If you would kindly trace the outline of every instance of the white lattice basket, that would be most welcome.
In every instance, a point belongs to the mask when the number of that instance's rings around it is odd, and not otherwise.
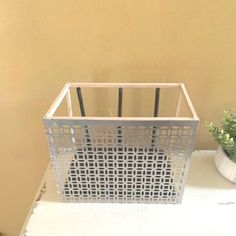
[[[185,88],[184,84],[137,83],[67,83],[64,87],[44,118],[44,124],[50,151],[51,161],[55,176],[59,195],[66,201],[81,202],[125,202],[160,203],[177,203],[181,202],[191,156],[199,121]],[[113,114],[117,108],[117,117]]]

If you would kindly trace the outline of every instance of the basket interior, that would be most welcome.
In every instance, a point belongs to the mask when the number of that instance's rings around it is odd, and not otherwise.
[[[178,112],[177,111],[178,103],[181,92],[181,87],[169,87],[159,88],[158,94],[158,98],[156,98],[156,88],[122,88],[122,100],[120,103],[122,108],[121,115],[119,115],[119,88],[113,88],[107,87],[103,88],[82,87],[80,91],[82,97],[83,105],[86,117],[140,117],[192,117],[192,114],[187,102],[186,99],[182,99]],[[70,99],[72,111],[72,116],[77,117],[84,116],[81,112],[81,105],[78,98],[77,87],[69,87],[70,95]],[[68,116],[68,108],[66,98],[65,96],[54,115],[57,116]],[[155,108],[159,111],[155,114]]]

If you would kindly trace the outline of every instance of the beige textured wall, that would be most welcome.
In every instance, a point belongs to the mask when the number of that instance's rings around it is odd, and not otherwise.
[[[198,138],[197,148],[206,149],[215,148],[215,144],[204,128],[205,121],[217,120],[224,109],[236,107],[236,2],[232,0],[189,1],[149,0],[151,1],[123,0],[96,1],[88,0],[42,0],[38,1],[22,0],[0,0],[0,105],[1,109],[0,118],[1,129],[0,142],[1,147],[0,166],[0,231],[15,236],[21,227],[43,173],[48,162],[49,157],[41,120],[45,112],[58,92],[66,81],[147,82],[184,82],[202,122]]]

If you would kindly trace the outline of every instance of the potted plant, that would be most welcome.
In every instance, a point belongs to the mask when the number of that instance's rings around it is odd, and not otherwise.
[[[236,183],[236,113],[232,111],[224,111],[223,116],[223,117],[220,123],[220,127],[216,127],[212,121],[207,127],[209,131],[213,136],[219,145],[218,149],[215,156],[215,163],[217,168],[222,175],[229,180],[235,183]]]

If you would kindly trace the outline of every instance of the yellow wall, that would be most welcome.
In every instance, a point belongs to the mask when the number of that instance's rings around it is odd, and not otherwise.
[[[153,0],[146,1],[126,0],[93,1],[89,0],[42,0],[38,1],[24,0],[1,0],[0,5],[0,114],[1,133],[0,138],[1,151],[0,162],[0,231],[13,235],[20,229],[48,161],[49,157],[42,126],[42,117],[56,95],[66,81],[145,82],[184,82],[201,120],[201,126],[198,138],[197,148],[206,149],[217,147],[204,127],[205,121],[218,120],[223,109],[236,107],[236,97],[235,93],[236,83],[236,2],[232,0],[226,0],[195,1],[183,0],[179,1]]]

